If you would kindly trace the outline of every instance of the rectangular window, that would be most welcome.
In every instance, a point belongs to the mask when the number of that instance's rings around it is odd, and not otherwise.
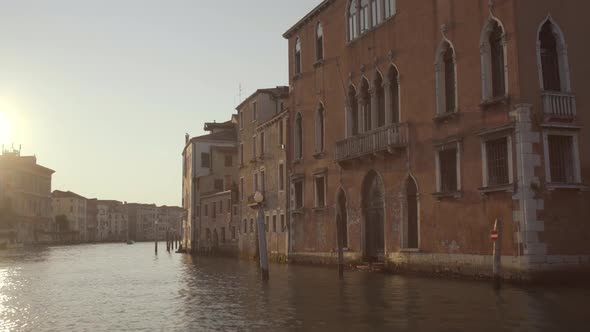
[[[252,218],[250,220],[250,233],[252,233],[254,229],[254,222]]]
[[[263,156],[265,152],[265,134],[264,132],[260,132],[260,155]]]
[[[253,136],[252,143],[252,160],[255,160],[257,155],[257,150],[256,146],[257,146],[256,136]]]
[[[226,240],[225,227],[221,227],[221,241],[223,244]]]
[[[252,121],[256,121],[257,119],[257,102],[253,102],[252,105]]]
[[[487,175],[488,181],[487,185],[490,186],[505,185],[510,183],[509,173],[508,152],[508,140],[506,136],[502,138],[487,141],[485,147],[486,147],[487,167]]]
[[[284,165],[285,164],[281,163],[279,165],[279,191],[284,191],[285,184],[284,183],[284,177],[285,179],[284,170]]]
[[[256,173],[254,173],[253,184],[254,188],[254,192],[258,191],[258,174]]]
[[[227,167],[233,167],[233,159],[232,155],[225,155],[224,160],[224,166]]]
[[[280,215],[281,228],[281,232],[283,232],[283,234],[286,230],[285,215]]]
[[[201,153],[201,167],[205,168],[209,168],[210,166],[210,154],[208,153]]]
[[[570,183],[568,184],[577,183],[574,165],[573,144],[573,136],[548,135],[547,138],[549,153],[549,162],[551,181],[553,183]]]
[[[273,215],[272,222],[272,232],[275,233],[277,232],[277,216],[275,215]]]
[[[240,178],[240,186],[239,190],[240,200],[243,201],[244,199],[244,178]]]
[[[223,180],[221,179],[215,179],[214,182],[214,190],[217,191],[222,191],[223,189]]]
[[[260,178],[261,184],[260,188],[264,193],[265,189],[265,170],[261,170],[260,174]]]
[[[217,211],[217,207],[216,202],[213,202],[212,205],[212,216],[211,216],[213,219],[216,218]]]
[[[277,126],[278,124],[278,131],[279,145],[283,145],[284,143],[284,137],[283,139],[284,133],[283,120],[279,120]],[[282,106],[282,103],[281,104]]]
[[[453,193],[458,191],[458,187],[457,174],[458,170],[457,165],[457,158],[458,152],[457,148],[448,148],[450,149],[445,149],[438,152],[439,172],[439,186],[438,190],[442,193]]]
[[[244,147],[243,143],[240,143],[240,166],[243,166],[244,164]]]
[[[204,216],[207,217],[208,217],[208,204],[205,204],[204,207]]]
[[[269,231],[269,225],[270,227],[269,222],[270,218],[271,217],[267,216],[265,218],[265,232],[268,233]]]
[[[316,176],[315,179],[315,187],[316,203],[316,207],[320,208],[325,207],[325,176]]]
[[[304,181],[301,180],[294,182],[294,192],[295,190],[294,197],[294,205],[296,209],[300,209],[304,207],[303,201],[304,197],[303,196],[303,182]]]

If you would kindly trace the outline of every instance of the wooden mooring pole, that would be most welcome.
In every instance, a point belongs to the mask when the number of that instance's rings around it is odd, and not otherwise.
[[[260,265],[262,272],[262,279],[265,281],[269,280],[269,268],[267,250],[266,236],[266,232],[264,220],[264,210],[261,203],[258,207],[258,229],[259,251]]]
[[[502,274],[501,267],[501,258],[502,236],[502,224],[500,219],[496,219],[494,226],[494,229],[491,233],[491,238],[494,242],[493,247],[493,284],[495,289],[500,289],[501,287]]]

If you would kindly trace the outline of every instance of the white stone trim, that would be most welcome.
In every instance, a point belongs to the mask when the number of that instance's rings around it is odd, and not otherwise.
[[[444,65],[444,54],[448,48],[453,49],[453,63],[455,79],[454,78],[455,88],[455,109],[451,113],[456,113],[458,110],[459,101],[457,63],[456,59],[457,57],[456,49],[451,41],[443,35],[443,39],[437,48],[435,56],[435,71],[436,111],[436,115],[442,115],[447,113],[446,106],[446,76]],[[447,44],[450,47],[446,47]]]
[[[501,21],[491,13],[490,14],[480,36],[481,77],[482,91],[482,102],[488,102],[493,99],[492,65],[491,56],[491,46],[489,42],[489,35],[491,32],[491,28],[496,22],[503,32],[502,39],[504,62],[504,74],[505,96],[509,95],[508,63],[507,34],[505,27]]]
[[[542,61],[540,51],[541,44],[540,41],[540,33],[543,26],[547,21],[551,22],[553,29],[553,33],[556,39],[558,49],[560,77],[560,81],[562,92],[568,93],[572,93],[568,55],[568,49],[563,32],[559,26],[549,14],[540,24],[537,30],[536,39],[536,44],[537,66],[540,86],[542,91],[545,91],[543,79]]]

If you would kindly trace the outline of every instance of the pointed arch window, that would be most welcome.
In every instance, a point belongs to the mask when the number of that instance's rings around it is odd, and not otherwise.
[[[559,55],[558,54],[557,41],[554,34],[552,23],[548,20],[542,27],[539,36],[541,61],[543,90],[548,91],[560,92],[562,89],[560,75]]]
[[[303,134],[302,117],[300,113],[299,112],[296,116],[294,132],[295,150],[294,149],[295,155],[295,159],[302,159],[303,157]]]
[[[371,119],[372,121],[371,112],[371,97],[369,89],[369,85],[366,79],[363,79],[361,83],[360,98],[360,109],[362,116],[362,126],[363,132],[371,131]]]
[[[481,57],[481,61],[482,97],[482,101],[487,102],[506,97],[508,93],[507,90],[507,78],[506,74],[507,70],[506,63],[506,35],[501,23],[494,18],[491,17],[482,32],[480,49]]]
[[[384,0],[384,14],[386,19],[395,15],[396,11],[396,0]]]
[[[321,24],[322,23],[318,23],[316,27],[316,40],[315,38],[316,44],[316,61],[319,61],[324,59],[324,37],[323,28]]]
[[[320,153],[325,151],[325,112],[323,104],[320,103],[316,116],[316,153]]]
[[[294,71],[295,75],[301,74],[302,67],[301,46],[301,42],[299,38],[297,38],[295,42],[294,57]]]
[[[386,122],[385,119],[386,115],[385,106],[385,92],[383,84],[383,79],[380,73],[377,73],[374,82],[374,86],[376,97],[375,99],[377,103],[376,108],[377,106],[377,123],[378,127],[384,126]]]
[[[400,108],[399,87],[399,74],[396,68],[392,65],[389,70],[388,75],[389,87],[388,92],[390,97],[389,104],[390,102],[389,111],[392,123],[398,123],[400,118],[400,113],[399,106]]]
[[[437,53],[436,70],[437,111],[437,115],[441,115],[453,113],[457,112],[457,92],[455,52],[453,48],[448,41],[444,41],[439,48]]]
[[[357,9],[358,5],[358,0],[352,0],[349,5],[348,12],[348,38],[350,42],[358,37],[358,13]]]
[[[360,6],[359,10],[360,10],[359,14],[360,20],[360,33],[363,34],[367,32],[370,28],[369,16],[370,14],[370,7],[369,0],[360,0]]]
[[[351,85],[348,90],[349,124],[350,132],[351,136],[357,135],[359,132],[359,114],[358,107],[357,92],[355,88]]]

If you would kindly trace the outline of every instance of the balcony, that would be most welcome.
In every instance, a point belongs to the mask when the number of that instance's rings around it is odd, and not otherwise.
[[[574,120],[576,113],[576,102],[575,97],[573,94],[558,92],[549,92],[545,91],[547,92],[543,92],[543,103],[545,119],[548,120]]]
[[[340,162],[360,158],[364,156],[375,154],[381,152],[393,152],[393,149],[406,147],[408,144],[408,126],[406,122],[401,124],[392,124],[364,133],[343,140],[336,143],[336,161]]]

